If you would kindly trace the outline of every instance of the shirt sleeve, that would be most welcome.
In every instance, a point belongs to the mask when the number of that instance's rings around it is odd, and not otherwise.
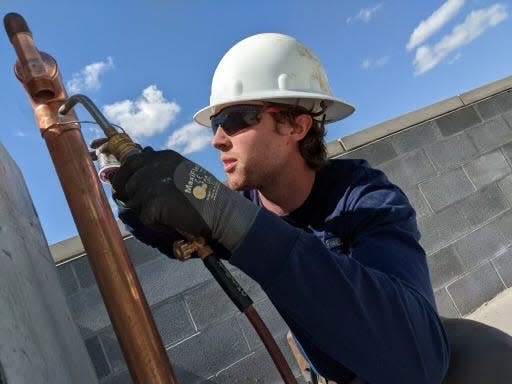
[[[349,231],[352,241],[350,253],[330,252],[314,234],[292,226],[268,211],[261,210],[243,242],[234,252],[230,261],[259,283],[284,319],[315,369],[326,378],[342,381],[346,376],[346,367],[371,384],[388,383],[441,383],[448,365],[449,351],[445,334],[434,306],[425,255],[419,243],[414,212],[403,193],[386,179],[381,172],[367,169],[361,173],[341,205],[328,221],[333,230]]]

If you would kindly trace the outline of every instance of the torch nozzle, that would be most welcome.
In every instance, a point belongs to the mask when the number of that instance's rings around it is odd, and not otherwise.
[[[102,129],[108,140],[108,152],[116,157],[119,161],[123,161],[129,155],[140,152],[141,146],[136,143],[124,132],[120,133],[114,127],[106,118],[93,102],[85,95],[78,94],[70,97],[61,105],[58,111],[60,115],[65,115],[78,103],[83,105]]]
[[[110,123],[92,101],[91,99],[84,95],[80,94],[76,94],[68,98],[64,104],[62,104],[58,111],[60,115],[65,115],[78,103],[82,104],[87,110],[95,120],[102,129],[105,134],[107,138],[109,138],[114,135],[118,134],[117,130]]]

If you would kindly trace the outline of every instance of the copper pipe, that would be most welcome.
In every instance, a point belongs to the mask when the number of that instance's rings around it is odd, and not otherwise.
[[[46,54],[39,52],[33,42],[31,33],[24,19],[19,14],[11,13],[4,17],[5,28],[17,54],[16,75],[23,85],[27,92],[34,111],[36,121],[48,148],[90,263],[132,377],[136,383],[175,383],[174,374],[164,347],[148,305],[96,172],[78,124],[76,115],[72,112],[59,119],[57,111],[67,97],[55,60]]]

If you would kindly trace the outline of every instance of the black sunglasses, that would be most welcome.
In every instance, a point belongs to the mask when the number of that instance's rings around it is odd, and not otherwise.
[[[218,113],[210,117],[213,135],[215,135],[219,125],[227,135],[232,136],[241,130],[253,125],[258,124],[261,120],[261,114],[264,110],[271,112],[278,112],[279,108],[270,107],[263,105],[258,105],[240,104],[227,107]]]

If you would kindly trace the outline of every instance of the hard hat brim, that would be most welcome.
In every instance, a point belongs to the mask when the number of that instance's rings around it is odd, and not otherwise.
[[[323,101],[327,102],[328,106],[325,119],[325,123],[331,123],[345,118],[355,111],[355,107],[348,103],[340,99],[327,95],[318,93],[291,91],[286,91],[280,90],[277,96],[277,92],[247,93],[238,98],[231,98],[224,102],[220,101],[216,103],[203,108],[196,112],[193,118],[197,123],[206,127],[210,127],[210,117],[229,105],[251,102],[252,101],[261,101],[278,102],[281,100],[295,99],[300,106],[299,100],[310,100]],[[287,101],[286,104],[292,104]]]

